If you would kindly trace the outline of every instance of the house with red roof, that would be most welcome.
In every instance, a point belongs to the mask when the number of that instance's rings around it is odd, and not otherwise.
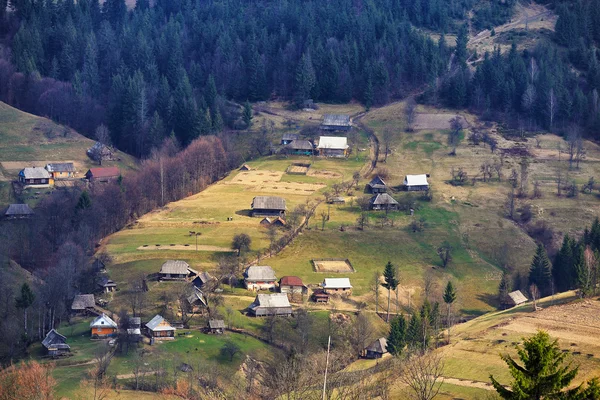
[[[119,169],[116,167],[97,167],[89,169],[85,175],[85,178],[92,182],[107,182],[118,179],[120,175]]]
[[[296,294],[296,293],[300,294],[304,294],[307,292],[307,288],[299,277],[295,276],[285,276],[280,279],[280,285],[279,285],[281,293]]]

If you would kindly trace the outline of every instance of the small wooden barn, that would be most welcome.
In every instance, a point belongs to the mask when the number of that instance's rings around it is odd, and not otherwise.
[[[323,119],[321,126],[320,126],[322,130],[335,131],[347,131],[351,129],[351,120],[349,115],[339,114],[324,114]]]
[[[34,211],[26,204],[10,204],[4,215],[8,219],[15,219],[28,218],[34,215]]]
[[[296,155],[312,155],[314,152],[314,147],[313,143],[308,140],[301,139],[297,139],[286,145],[284,149],[287,154]]]
[[[528,300],[519,289],[515,291],[511,292],[508,295],[508,301],[509,305],[514,306],[516,306],[524,303],[528,301]]]
[[[314,302],[319,303],[328,303],[329,299],[329,295],[322,289],[318,289],[314,291],[313,292],[312,297]]]
[[[294,141],[298,140],[299,139],[299,135],[294,133],[284,133],[282,136],[281,141],[281,145],[287,145]]]
[[[174,339],[175,335],[176,328],[172,326],[161,316],[157,314],[154,318],[148,322],[145,326],[148,336],[157,340],[170,340]]]
[[[116,291],[117,286],[115,282],[107,277],[102,277],[98,280],[97,285],[106,293],[112,292]]]
[[[130,340],[138,341],[141,336],[141,318],[139,317],[130,317],[128,321],[127,328],[127,334]]]
[[[243,164],[239,169],[239,171],[250,171],[252,168],[247,164]]]
[[[285,276],[280,279],[279,287],[281,293],[292,294],[304,294],[307,292],[307,288],[299,277],[295,276]]]
[[[89,169],[85,175],[85,178],[91,182],[108,182],[113,181],[118,179],[120,175],[119,169],[116,167],[98,167]]]
[[[91,309],[95,309],[95,299],[93,294],[79,294],[81,295],[76,295],[72,303],[71,310],[77,312],[84,312]]]
[[[269,266],[249,266],[244,273],[244,283],[245,287],[249,290],[269,290],[275,288],[277,279],[274,270]]]
[[[427,174],[420,174],[418,175],[406,175],[403,183],[407,191],[425,191],[429,189],[429,184],[427,180]]]
[[[386,193],[387,191],[387,186],[386,184],[380,176],[375,176],[366,186],[366,191],[369,193],[377,194],[378,193]]]
[[[226,327],[224,321],[220,319],[210,319],[208,323],[208,329],[209,333],[217,334],[221,334],[224,333]]]
[[[25,186],[23,187],[41,187],[49,187],[54,185],[54,180],[52,176],[45,168],[39,167],[27,167],[19,172],[19,182]]]
[[[204,294],[199,288],[193,287],[192,293],[189,294],[186,298],[189,308],[192,313],[204,313],[208,308],[208,303]]]
[[[289,302],[287,294],[283,293],[276,293],[272,294],[258,294],[254,302],[248,307],[250,315],[259,316],[290,316],[292,313],[292,308]]]
[[[42,342],[42,346],[44,347],[46,354],[52,357],[57,357],[70,352],[70,346],[66,342],[66,337],[57,332],[55,329],[51,329],[46,336]]]
[[[75,178],[75,168],[73,163],[48,163],[45,168],[52,176],[55,180]]]
[[[196,288],[201,289],[205,287],[216,280],[216,278],[215,278],[207,272],[200,272],[192,281],[192,283]]]
[[[398,210],[399,208],[399,203],[387,193],[379,193],[371,198],[370,201],[369,206],[371,210],[387,210],[385,211]]]
[[[372,342],[369,346],[364,349],[363,354],[364,357],[370,359],[377,359],[382,358],[384,354],[388,353],[387,348],[387,339],[383,337]]]
[[[185,280],[189,276],[193,276],[198,275],[191,268],[187,262],[180,260],[168,260],[162,264],[160,272],[159,272],[161,280]]]
[[[283,198],[275,196],[257,196],[253,198],[251,206],[252,210],[251,215],[254,217],[273,217],[284,216],[286,209],[286,202]]]
[[[104,338],[109,337],[116,336],[118,328],[117,323],[105,314],[103,314],[94,319],[90,324],[92,338]]]

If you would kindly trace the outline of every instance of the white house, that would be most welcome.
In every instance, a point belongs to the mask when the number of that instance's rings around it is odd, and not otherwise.
[[[246,269],[244,276],[244,281],[245,285],[248,290],[269,290],[275,288],[277,279],[274,270],[269,266],[251,266]]]
[[[429,184],[427,180],[427,174],[420,174],[418,175],[406,175],[405,179],[403,183],[408,191],[423,191],[429,189]]]
[[[349,147],[347,143],[347,138],[343,137],[321,136],[319,139],[319,143],[317,147],[320,155],[328,157],[347,157]]]
[[[330,294],[350,294],[352,291],[352,286],[350,282],[349,278],[325,278],[322,284],[323,289],[325,293]]]

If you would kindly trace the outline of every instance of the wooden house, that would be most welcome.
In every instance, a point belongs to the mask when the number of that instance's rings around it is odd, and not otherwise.
[[[258,294],[254,302],[249,307],[249,313],[254,316],[290,316],[292,313],[292,308],[289,302],[287,294],[283,293],[276,293],[272,294]]]
[[[249,266],[244,273],[244,281],[245,287],[249,290],[269,290],[275,288],[277,279],[274,270],[269,266]]]
[[[57,357],[70,352],[70,346],[66,342],[66,337],[58,333],[55,329],[51,329],[46,336],[42,342],[42,346],[43,346],[47,355],[53,357]]]
[[[349,115],[337,114],[326,114],[323,116],[323,120],[320,126],[322,130],[333,131],[349,131],[351,128],[351,120]]]
[[[307,291],[307,287],[303,283],[300,277],[293,276],[285,276],[280,279],[279,287],[281,293],[294,294],[305,294]]]
[[[284,216],[286,209],[286,202],[283,198],[275,196],[257,196],[253,198],[251,206],[252,210],[251,215],[254,217],[273,217]]]
[[[528,301],[528,300],[519,289],[508,294],[508,304],[511,306],[516,306],[524,303]]]
[[[420,174],[418,175],[406,175],[403,183],[407,191],[424,191],[429,190],[429,184],[427,180],[427,174]]]
[[[299,139],[299,135],[298,134],[290,133],[286,133],[282,135],[281,144],[282,145],[287,145],[294,141],[298,140]]]
[[[139,317],[131,317],[128,319],[127,328],[127,334],[129,338],[134,340],[135,341],[139,340],[141,337],[141,318]]]
[[[221,334],[224,333],[226,327],[224,321],[219,319],[210,319],[208,323],[208,329],[209,333],[217,334]]]
[[[366,186],[366,191],[369,193],[375,194],[380,193],[386,193],[387,191],[387,186],[386,184],[381,177],[377,176],[376,175]]]
[[[387,193],[380,193],[370,198],[369,208],[372,210],[386,210],[384,211],[399,210],[399,203]]]
[[[8,219],[15,219],[28,218],[34,215],[34,211],[26,204],[10,204],[4,215]]]
[[[192,283],[196,288],[201,289],[207,286],[216,281],[216,278],[215,278],[207,272],[200,272],[192,281]]]
[[[95,299],[93,294],[79,294],[81,295],[76,295],[72,303],[71,310],[77,312],[84,312],[95,308]]]
[[[109,317],[103,313],[103,314],[94,319],[90,324],[92,338],[104,338],[109,337],[116,336],[118,328],[117,323]]]
[[[115,282],[107,277],[103,277],[98,280],[97,285],[106,293],[112,292],[116,291],[117,286]]]
[[[113,181],[118,179],[120,175],[119,169],[116,167],[98,167],[89,169],[85,175],[85,178],[91,182],[108,182]]]
[[[370,359],[377,359],[382,358],[384,354],[388,353],[387,348],[387,339],[383,337],[378,339],[371,343],[368,347],[364,349],[363,354],[364,357]]]
[[[193,287],[192,293],[191,293],[186,297],[186,301],[188,304],[189,308],[192,313],[204,313],[208,308],[208,303],[204,294],[199,288]]]
[[[148,336],[157,340],[170,340],[174,339],[176,329],[172,326],[161,316],[157,314],[157,315],[145,325],[146,329],[146,332]]]
[[[324,292],[330,295],[333,294],[351,294],[352,290],[352,286],[350,282],[349,278],[325,278],[321,286],[322,286]]]
[[[308,140],[297,139],[286,145],[284,149],[287,154],[294,155],[313,155],[314,151],[314,147],[313,143]]]
[[[48,163],[45,168],[52,176],[55,180],[66,179],[70,179],[75,177],[75,168],[73,163]]]
[[[317,147],[319,155],[327,157],[335,157],[342,158],[348,156],[349,147],[347,143],[347,138],[343,137],[321,136]]]
[[[168,260],[162,264],[160,272],[159,272],[161,280],[185,280],[189,277],[196,276],[197,272],[192,269],[187,262],[180,260]]]
[[[52,176],[45,168],[37,167],[27,167],[19,172],[19,182],[24,185],[25,188],[29,187],[36,188],[50,187],[54,185],[54,180]]]

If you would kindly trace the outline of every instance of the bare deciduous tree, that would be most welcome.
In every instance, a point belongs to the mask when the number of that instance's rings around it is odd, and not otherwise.
[[[382,136],[382,141],[384,154],[384,158],[383,162],[385,163],[387,162],[387,158],[391,150],[391,144],[394,134],[391,127],[387,126],[383,129]]]
[[[414,128],[414,124],[416,117],[416,111],[417,105],[414,99],[415,98],[410,97],[407,101],[404,110],[406,121],[406,129],[408,132],[412,132]]]
[[[554,125],[554,120],[556,115],[558,111],[558,101],[554,92],[554,88],[551,88],[548,97],[548,105],[547,103],[548,110],[549,122],[550,130],[552,130]]]
[[[423,355],[418,355],[414,354],[407,357],[400,376],[400,380],[408,386],[410,390],[410,397],[416,400],[431,400],[437,396],[444,381],[443,374],[444,363],[440,353],[431,352]]]

